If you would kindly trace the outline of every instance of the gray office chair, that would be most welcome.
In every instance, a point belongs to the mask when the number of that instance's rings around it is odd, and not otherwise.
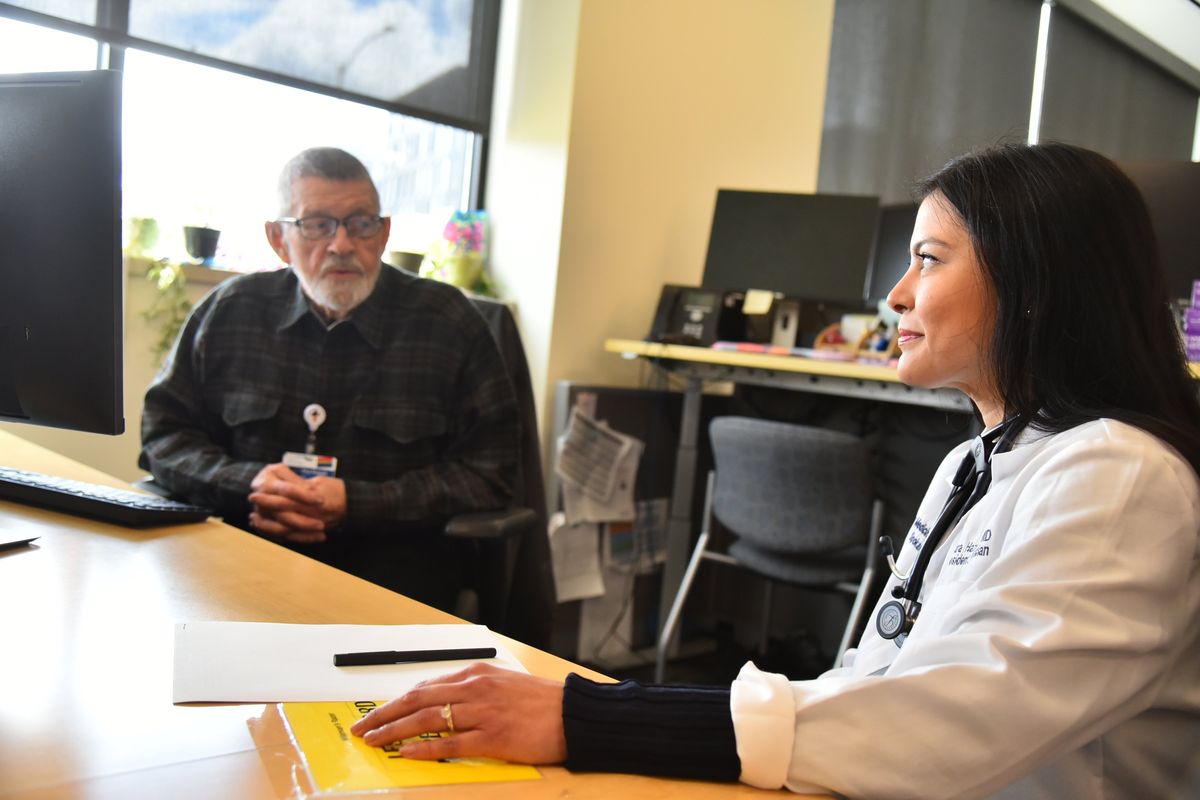
[[[797,586],[833,589],[855,596],[834,663],[839,663],[861,621],[873,578],[884,505],[874,497],[867,446],[859,439],[848,434],[810,427],[742,417],[714,418],[710,428],[715,470],[709,474],[704,513],[703,528],[657,643],[655,680],[662,683],[666,659],[685,602],[702,559],[746,568],[767,578],[759,650],[764,650],[769,626],[772,583],[777,580]],[[735,537],[726,554],[709,550],[713,518]]]

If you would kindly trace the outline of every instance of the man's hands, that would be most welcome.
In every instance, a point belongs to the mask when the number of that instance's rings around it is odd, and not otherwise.
[[[254,529],[266,535],[297,543],[313,543],[326,541],[327,532],[341,523],[346,513],[346,494],[344,482],[340,479],[325,477],[305,479],[283,464],[278,463],[265,466],[251,482],[251,492],[248,498],[252,505],[249,521]]]

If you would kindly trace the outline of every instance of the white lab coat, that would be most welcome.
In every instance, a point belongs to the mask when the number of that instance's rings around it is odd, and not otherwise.
[[[1011,451],[993,457],[991,489],[941,542],[924,583],[921,615],[902,649],[875,632],[875,614],[899,581],[892,575],[857,649],[848,652],[842,666],[812,680],[792,682],[746,664],[733,686],[731,703],[743,781],[756,786],[870,798],[1143,798],[1200,797],[1200,489],[1196,475],[1174,450],[1139,429],[1102,419],[1053,436],[1026,429]],[[907,572],[949,492],[949,481],[970,444],[965,442],[946,457],[926,494],[897,562]]]

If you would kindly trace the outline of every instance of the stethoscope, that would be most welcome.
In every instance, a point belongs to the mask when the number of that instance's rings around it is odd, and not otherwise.
[[[900,647],[915,623],[921,609],[919,598],[926,571],[939,542],[987,492],[991,481],[991,457],[1009,451],[1017,435],[1025,426],[1020,417],[1014,417],[975,439],[952,480],[952,490],[936,521],[921,545],[917,560],[908,574],[903,574],[896,565],[891,541],[887,536],[880,537],[880,546],[892,573],[903,582],[892,589],[893,599],[881,606],[876,619],[876,628],[881,637],[896,641]]]

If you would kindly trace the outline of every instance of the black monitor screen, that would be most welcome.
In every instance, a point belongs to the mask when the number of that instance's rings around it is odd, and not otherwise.
[[[1192,281],[1200,278],[1200,163],[1184,161],[1129,161],[1118,164],[1133,181],[1144,197],[1155,231],[1171,299],[1192,298]]]
[[[120,75],[112,71],[0,75],[0,419],[114,435],[124,430],[122,394],[122,282],[120,244]]]
[[[910,263],[909,248],[919,206],[914,203],[884,206],[880,210],[868,286],[867,299],[873,302],[884,299],[904,274]]]
[[[703,280],[704,288],[723,290],[766,289],[798,298],[840,301],[857,305],[862,303],[878,208],[877,197],[816,194],[798,194],[720,189],[717,196]]]

